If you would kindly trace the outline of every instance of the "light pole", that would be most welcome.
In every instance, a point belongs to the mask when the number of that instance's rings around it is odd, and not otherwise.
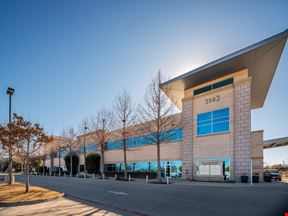
[[[86,124],[85,122],[84,129],[84,150],[83,148],[84,152],[84,178],[86,178],[86,130],[88,129],[86,125]]]
[[[104,180],[105,177],[103,176],[105,175],[104,172],[105,171],[104,164],[104,158],[105,142],[105,138],[106,140],[105,133],[105,118],[103,118],[102,121],[102,131],[101,144],[101,148],[100,146],[101,150],[101,174]]]
[[[9,179],[8,184],[11,185],[12,183],[12,146],[10,146],[9,149]],[[13,95],[15,90],[13,88],[9,87],[8,88],[6,92],[8,96],[9,94],[9,125],[11,122],[11,101],[12,95]]]

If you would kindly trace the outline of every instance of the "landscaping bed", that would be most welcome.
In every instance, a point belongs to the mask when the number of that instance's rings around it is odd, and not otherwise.
[[[41,202],[51,200],[64,195],[58,192],[54,191],[53,191],[39,187],[34,186],[30,186],[30,190],[27,194],[25,191],[25,185],[20,183],[16,183],[12,185],[9,185],[5,183],[0,183],[0,203],[7,203],[14,204],[12,203],[18,204],[30,202],[37,202],[37,201]]]

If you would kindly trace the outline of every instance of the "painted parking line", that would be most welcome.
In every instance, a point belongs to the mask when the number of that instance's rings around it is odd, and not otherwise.
[[[112,191],[108,191],[108,193],[110,193],[118,195],[122,195],[126,196],[129,194],[122,192]]]

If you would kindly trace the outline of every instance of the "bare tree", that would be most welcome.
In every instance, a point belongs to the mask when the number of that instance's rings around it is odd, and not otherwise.
[[[172,103],[162,91],[159,85],[163,82],[163,78],[159,70],[156,77],[152,79],[150,84],[147,89],[144,99],[144,106],[139,105],[139,113],[141,125],[143,130],[146,134],[145,138],[148,139],[152,143],[156,144],[157,148],[157,178],[160,183],[161,181],[161,170],[160,163],[161,159],[160,154],[160,144],[166,141],[167,137],[165,132],[170,128],[174,121],[172,115],[175,111],[175,107]],[[170,90],[168,87],[165,90],[165,92]]]
[[[96,144],[100,149],[101,159],[100,170],[102,176],[104,172],[104,162],[105,164],[104,154],[106,147],[107,142],[111,139],[112,135],[111,131],[113,130],[113,116],[111,112],[104,108],[100,109],[102,110],[99,110],[96,117],[91,117],[89,124],[89,130],[91,135],[90,135]]]
[[[69,128],[65,129],[64,128],[62,135],[64,139],[63,144],[63,150],[66,151],[70,158],[70,177],[72,177],[72,161],[73,163],[72,159],[73,153],[77,150],[79,142],[78,142],[76,133],[72,127]]]
[[[127,142],[127,138],[135,133],[133,126],[135,123],[136,116],[135,113],[131,98],[126,89],[123,89],[121,93],[118,96],[115,101],[114,108],[114,113],[115,123],[120,132],[121,139],[123,148],[124,158],[124,177],[127,178],[127,161],[126,152],[127,148],[126,144]]]
[[[84,118],[81,122],[78,129],[79,133],[79,134],[84,135],[83,142],[83,148],[84,164],[84,176],[86,177],[87,172],[86,165],[86,135],[88,128],[88,118]],[[81,149],[82,139],[81,141],[80,139],[80,151]],[[81,151],[80,152],[81,154]]]
[[[54,137],[53,141],[50,142],[45,145],[43,151],[42,155],[44,160],[46,158],[45,155],[50,155],[50,160],[51,158],[50,165],[50,175],[52,175],[53,169],[53,167],[57,167],[56,166],[54,163],[54,159],[58,157],[58,163],[59,175],[61,175],[61,167],[60,169],[61,161],[61,155],[63,148],[64,139],[60,137],[54,136],[53,139]],[[44,172],[44,168],[43,166],[43,170]]]
[[[33,124],[28,121],[27,121],[22,117],[14,113],[13,116],[13,121],[12,121],[16,128],[18,141],[16,145],[17,145],[17,156],[20,158],[24,165],[25,174],[25,178],[26,192],[29,192],[29,164],[32,158],[38,155],[39,152],[41,148],[44,144],[52,141],[54,139],[50,136],[47,136],[43,128],[40,127],[40,124],[37,123]]]

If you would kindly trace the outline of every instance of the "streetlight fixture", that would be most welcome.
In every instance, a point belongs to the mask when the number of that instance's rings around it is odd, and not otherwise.
[[[11,123],[11,98],[15,91],[16,90],[10,87],[8,87],[6,92],[7,94],[8,96],[9,94],[9,123]]]

